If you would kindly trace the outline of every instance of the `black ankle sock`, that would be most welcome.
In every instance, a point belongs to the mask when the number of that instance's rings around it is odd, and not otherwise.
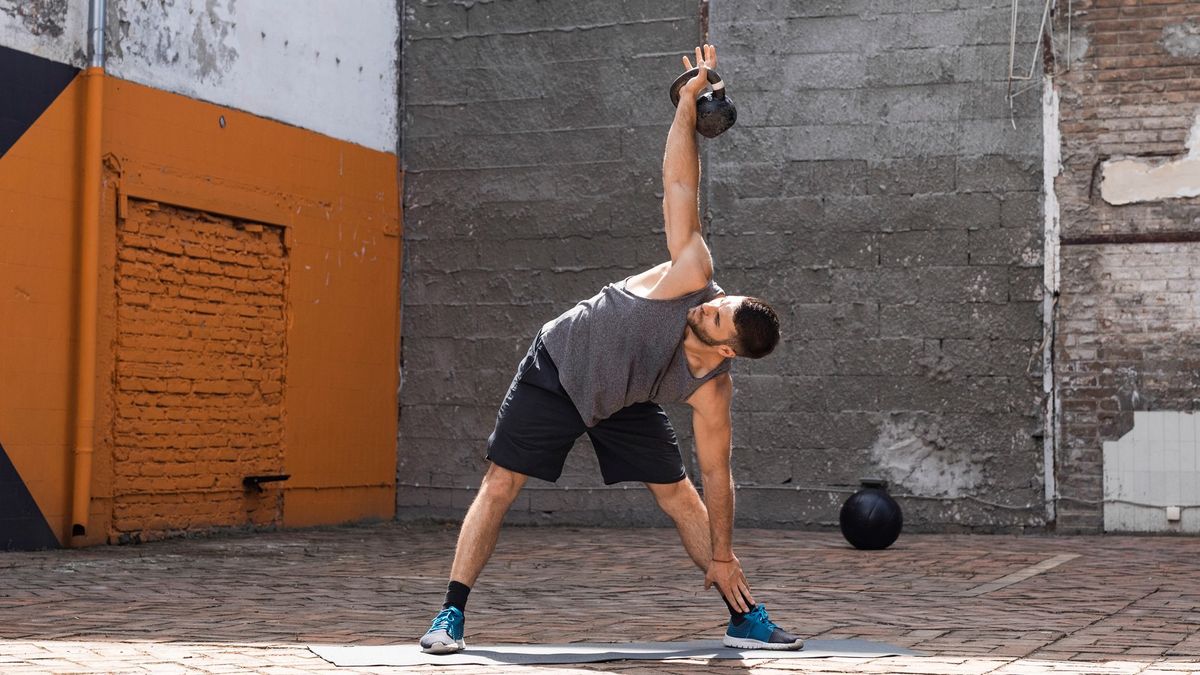
[[[722,595],[722,600],[726,605],[730,614],[732,623],[736,626],[739,625],[745,621],[745,614],[737,611]],[[752,611],[755,609],[755,605],[750,605],[748,610]]]
[[[465,613],[465,607],[471,588],[461,583],[453,580],[449,582],[447,591],[442,609],[447,609],[453,606]]]

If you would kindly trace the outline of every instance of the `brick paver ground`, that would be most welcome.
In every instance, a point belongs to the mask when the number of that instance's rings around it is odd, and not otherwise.
[[[814,638],[864,637],[913,648],[926,656],[864,660],[838,659],[738,662],[629,662],[563,667],[504,667],[487,672],[690,672],[954,673],[1200,673],[1200,539],[1167,537],[1033,537],[904,535],[893,548],[880,552],[853,551],[834,533],[738,530],[738,550],[759,599],[785,627]],[[478,672],[484,668],[336,669],[305,650],[305,644],[388,644],[415,641],[440,603],[456,531],[451,527],[390,524],[170,541],[142,545],[28,553],[0,553],[0,673],[198,672],[225,673]],[[672,530],[634,529],[508,528],[468,607],[467,642],[474,643],[709,639],[719,637],[725,623],[723,606],[690,566]]]

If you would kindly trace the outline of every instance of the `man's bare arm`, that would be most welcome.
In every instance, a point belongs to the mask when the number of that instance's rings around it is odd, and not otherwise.
[[[667,243],[672,263],[672,274],[687,285],[703,286],[713,274],[711,256],[701,234],[701,224],[699,212],[699,187],[700,169],[696,133],[696,99],[707,85],[707,69],[715,66],[716,58],[715,48],[706,44],[704,49],[696,48],[698,75],[680,88],[680,98],[667,139],[663,163],[663,211]],[[686,70],[692,67],[685,56],[683,60]]]
[[[698,193],[700,170],[695,126],[696,120],[695,96],[681,95],[674,119],[668,134],[663,161],[663,201],[664,219],[668,246],[672,260],[676,260],[692,237],[700,232]]]
[[[706,588],[715,583],[721,592],[735,609],[745,613],[754,602],[739,561],[733,552],[732,539],[734,512],[734,487],[731,469],[731,418],[732,380],[728,374],[724,374],[703,385],[688,401],[693,409],[693,422],[696,450],[703,479],[704,499],[708,513],[712,546],[712,561],[706,575]]]

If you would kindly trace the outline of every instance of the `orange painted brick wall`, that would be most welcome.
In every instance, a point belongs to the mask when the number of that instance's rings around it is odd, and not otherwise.
[[[71,537],[74,353],[78,325],[79,133],[83,123],[82,80],[74,80],[0,161],[0,282],[10,291],[0,296],[6,330],[0,332],[0,442],[49,526],[62,544],[76,546],[153,538],[215,527],[255,525],[300,526],[392,517],[395,502],[401,239],[400,176],[397,157],[253,115],[108,77],[104,84],[103,137],[105,176],[101,190],[98,345],[95,382],[96,412],[90,518],[85,536]],[[289,473],[290,479],[259,492],[241,486],[244,475]]]
[[[116,275],[117,337],[114,429],[113,529],[123,538],[148,538],[173,529],[279,523],[283,513],[280,492],[246,492],[241,481],[245,475],[282,474],[286,351],[285,297],[287,262],[281,229],[148,202],[130,201],[128,216],[118,224]]]
[[[98,371],[114,383],[111,393],[100,391],[93,510],[109,541],[151,538],[217,526],[265,525],[298,526],[392,517],[395,497],[400,257],[399,173],[396,155],[372,150],[234,110],[110,78],[105,94],[106,186],[101,278],[101,344]],[[126,372],[135,363],[144,368],[148,344],[129,341],[131,311],[144,296],[162,315],[145,321],[163,331],[211,329],[203,349],[176,333],[149,338],[152,344],[177,341],[180,370],[144,398],[137,413],[156,408],[200,414],[190,404],[205,401],[210,424],[190,441],[206,436],[205,454],[179,442],[168,451],[124,460],[121,453],[139,446],[117,432],[147,424],[126,406]],[[264,493],[242,489],[241,478],[259,474],[288,474],[288,481],[266,484]],[[170,390],[185,381],[192,387],[187,396]],[[142,261],[160,276],[130,265]],[[269,411],[278,394],[278,416]]]
[[[150,247],[172,262],[196,267],[179,282],[179,304],[160,325],[177,325],[205,317],[205,305],[244,306],[222,321],[263,341],[264,353],[250,375],[236,363],[193,359],[189,367],[200,390],[228,381],[229,392],[191,392],[201,398],[247,407],[237,396],[270,396],[276,382],[282,389],[282,415],[272,435],[269,418],[262,421],[262,455],[249,456],[235,467],[209,461],[205,471],[192,474],[210,484],[138,485],[138,491],[170,491],[155,498],[157,513],[129,512],[120,437],[98,435],[94,509],[111,517],[106,539],[149,538],[196,528],[258,524],[303,526],[391,516],[395,509],[396,440],[401,258],[400,175],[395,157],[242,112],[110,78],[104,115],[108,170],[103,222],[112,223],[102,270],[101,314],[111,319],[100,340],[114,346],[101,353],[100,371],[119,383],[131,356],[122,342],[126,328],[121,283],[128,276],[122,251],[151,230],[138,211],[153,202],[161,206],[153,220],[170,236]],[[116,388],[112,400],[102,400],[96,425],[115,430],[123,413]],[[287,482],[266,484],[264,492],[241,489],[240,478],[261,473],[289,474]],[[243,420],[225,418],[215,425],[228,435],[223,445],[240,451]],[[223,249],[199,258],[196,238],[220,238]],[[283,351],[278,362],[265,361],[270,346],[282,331]],[[192,285],[202,269],[216,286]],[[257,357],[256,347],[242,347],[241,358]],[[254,268],[281,274],[260,279]],[[131,222],[140,222],[138,233],[124,232]],[[189,462],[188,453],[177,449],[176,460]],[[234,276],[241,267],[247,269],[247,279]],[[261,266],[244,265],[254,255]],[[210,358],[210,349],[190,356]],[[171,402],[169,390],[156,397]]]

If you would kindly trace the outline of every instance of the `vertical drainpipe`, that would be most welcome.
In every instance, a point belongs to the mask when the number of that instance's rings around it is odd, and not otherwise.
[[[1057,494],[1055,469],[1057,442],[1059,435],[1060,406],[1054,381],[1054,354],[1056,308],[1060,290],[1060,210],[1055,190],[1055,180],[1061,170],[1061,143],[1059,125],[1059,98],[1051,74],[1047,73],[1043,80],[1043,194],[1044,216],[1043,337],[1043,389],[1045,400],[1045,424],[1043,437],[1044,493],[1047,523],[1055,521]]]
[[[89,518],[96,404],[95,378],[96,372],[97,294],[101,176],[101,143],[103,92],[105,77],[104,31],[105,13],[105,0],[90,0],[89,35],[90,62],[85,74],[85,123],[82,144],[82,180],[80,202],[80,265],[78,295],[78,323],[76,409],[72,519],[72,538],[86,535]]]

